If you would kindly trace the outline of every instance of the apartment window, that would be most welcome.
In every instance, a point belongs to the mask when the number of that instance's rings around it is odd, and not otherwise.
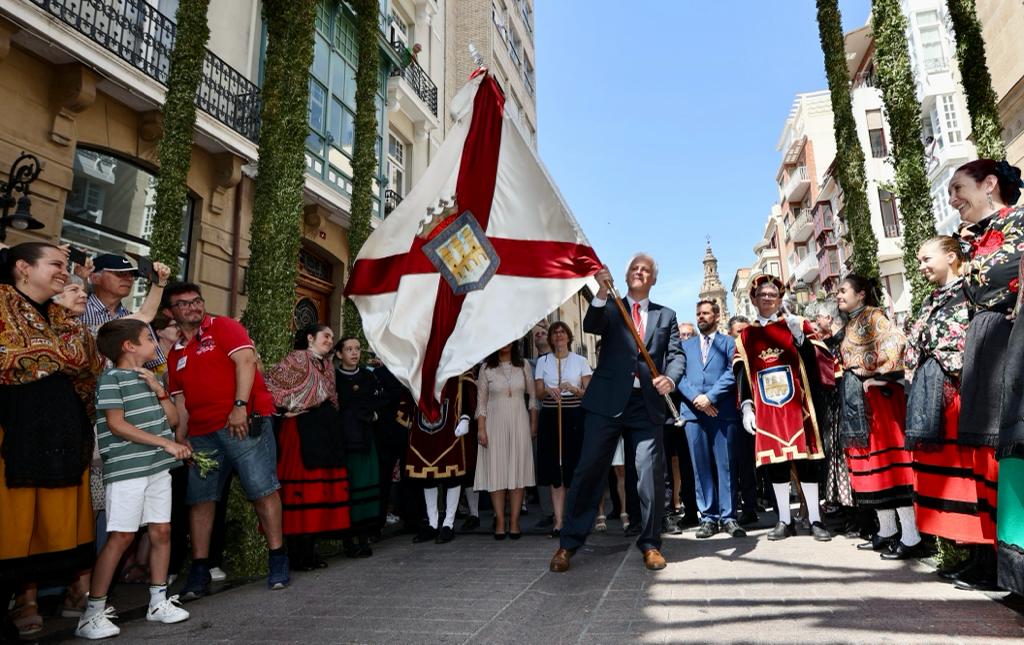
[[[942,122],[945,126],[946,136],[950,143],[958,143],[963,140],[962,133],[959,124],[957,111],[954,96],[951,94],[944,94],[939,97],[939,101],[942,114]]]
[[[507,30],[507,15],[501,0],[495,0],[492,4],[492,19],[502,39],[506,40],[508,39]]]
[[[827,253],[828,263],[828,267],[830,275],[840,275],[840,262],[838,252],[831,248]]]
[[[896,302],[900,300],[904,291],[904,279],[902,274],[892,274],[883,277],[886,290],[891,300],[890,304],[890,309],[894,306]]]
[[[867,110],[866,115],[869,139],[873,158],[885,158],[887,155],[887,149],[884,130],[884,123],[882,117],[881,110]]]
[[[768,263],[767,268],[767,273],[774,276],[781,277],[781,269],[779,263],[774,261]]]
[[[393,9],[390,14],[391,18],[391,23],[390,32],[392,42],[400,42],[408,46],[408,25]]]
[[[521,39],[515,29],[511,28],[509,31],[509,53],[511,58],[517,69],[522,66],[521,53],[523,47]]]
[[[920,37],[923,66],[926,72],[940,72],[947,70],[947,64],[942,45],[942,33],[937,11],[932,11],[917,13],[917,21]]]
[[[898,237],[901,235],[897,209],[894,196],[889,191],[879,188],[878,194],[882,216],[883,229],[885,237],[890,238]]]
[[[388,183],[389,187],[400,195],[405,196],[405,174],[404,167],[405,143],[398,139],[394,133],[389,133],[388,146]]]

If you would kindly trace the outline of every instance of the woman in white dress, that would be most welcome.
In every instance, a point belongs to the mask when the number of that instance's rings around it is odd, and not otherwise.
[[[537,433],[537,404],[530,365],[522,357],[517,345],[509,344],[489,356],[481,367],[478,381],[478,441],[480,445],[473,489],[489,491],[496,520],[494,536],[496,540],[521,538],[519,520],[525,487],[535,485],[532,439]],[[507,525],[505,516],[506,494],[509,499],[510,515]]]

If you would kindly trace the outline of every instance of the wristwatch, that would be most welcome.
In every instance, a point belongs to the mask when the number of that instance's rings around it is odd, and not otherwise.
[[[239,399],[234,401],[234,407],[247,407],[247,401]]]

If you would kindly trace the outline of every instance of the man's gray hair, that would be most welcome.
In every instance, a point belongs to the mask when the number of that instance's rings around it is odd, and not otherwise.
[[[630,269],[635,261],[641,259],[648,261],[651,265],[653,278],[657,279],[658,275],[658,265],[656,260],[650,255],[644,252],[636,252],[627,263],[626,270],[626,274],[628,275]]]

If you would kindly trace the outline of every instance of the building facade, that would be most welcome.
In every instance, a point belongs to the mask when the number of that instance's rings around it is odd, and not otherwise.
[[[982,25],[988,67],[991,75],[993,88],[998,98],[998,106],[1003,129],[1003,136],[1007,149],[1007,160],[1013,165],[1020,167],[1024,164],[1024,41],[1019,37],[1024,31],[1024,5],[1017,2],[1006,2],[1002,0],[976,0],[976,14]]]

